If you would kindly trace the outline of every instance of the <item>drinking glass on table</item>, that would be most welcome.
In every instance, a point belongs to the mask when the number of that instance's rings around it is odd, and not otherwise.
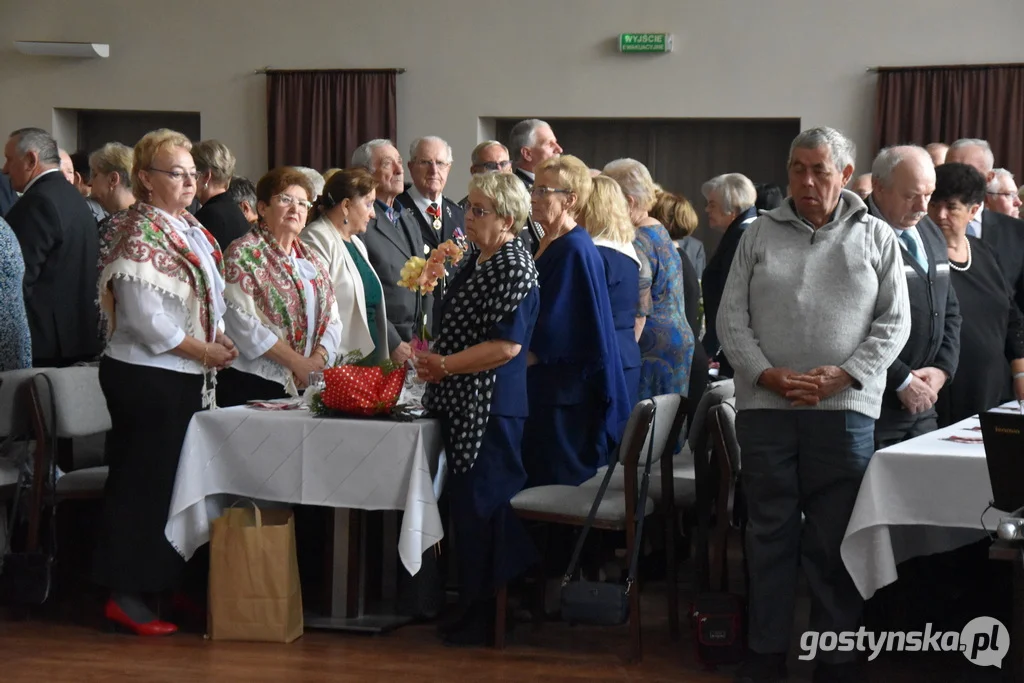
[[[324,375],[323,371],[314,371],[309,373],[307,385],[307,390],[322,390],[324,387]]]

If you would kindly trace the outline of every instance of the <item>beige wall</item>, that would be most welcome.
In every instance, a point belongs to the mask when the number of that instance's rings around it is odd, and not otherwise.
[[[805,126],[828,124],[841,128],[866,148],[871,135],[874,77],[864,70],[871,65],[1019,62],[1024,3],[1019,0],[975,0],[968,5],[961,0],[523,0],[375,0],[356,2],[341,0],[166,0],[0,0],[0,134],[27,124],[67,131],[55,118],[54,108],[151,109],[201,111],[203,136],[220,138],[236,152],[240,172],[257,177],[266,165],[264,78],[253,74],[254,68],[405,67],[409,71],[398,78],[399,144],[404,154],[410,140],[420,134],[440,134],[453,145],[456,157],[451,194],[459,196],[468,175],[468,155],[482,129],[479,117],[528,115],[588,117],[800,117]],[[13,40],[60,40],[110,43],[109,59],[79,61],[21,56],[12,50]],[[676,52],[662,56],[629,56],[615,52],[615,35],[632,31],[673,32]],[[870,162],[862,152],[859,167]]]

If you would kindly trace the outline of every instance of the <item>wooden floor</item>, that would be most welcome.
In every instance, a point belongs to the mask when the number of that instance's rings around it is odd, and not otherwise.
[[[642,682],[668,681],[702,683],[731,681],[732,670],[708,672],[696,664],[688,629],[678,643],[669,642],[660,596],[651,595],[645,604],[645,659],[635,667],[624,662],[626,629],[574,627],[552,622],[535,632],[530,625],[520,625],[506,651],[446,648],[438,642],[433,625],[410,626],[380,637],[311,631],[290,645],[210,642],[198,634],[179,634],[168,638],[148,639],[105,632],[94,617],[65,616],[13,621],[0,617],[0,679],[3,683],[143,681],[147,683],[231,682],[268,683],[333,683],[385,681],[420,682],[619,681]],[[870,680],[885,683],[976,683],[999,680],[997,669],[972,667],[958,652],[935,655],[884,656],[869,667]],[[791,656],[790,681],[809,681],[812,668]]]

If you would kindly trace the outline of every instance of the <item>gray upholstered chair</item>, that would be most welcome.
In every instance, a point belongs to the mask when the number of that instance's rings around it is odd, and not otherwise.
[[[731,398],[714,407],[708,416],[713,437],[714,465],[718,474],[718,488],[715,498],[716,524],[711,536],[711,553],[710,580],[712,585],[723,591],[728,590],[728,541],[730,531],[734,528],[738,529],[742,540],[746,519],[742,490],[740,486],[741,456],[736,427],[736,415],[735,399]]]
[[[55,504],[68,499],[94,499],[102,497],[107,475],[107,467],[97,462],[100,457],[95,452],[83,459],[76,453],[70,458],[68,468],[57,480],[56,489],[52,498],[48,495],[51,468],[55,468],[59,442],[71,443],[105,434],[111,427],[111,420],[100,385],[97,367],[71,367],[58,369],[48,369],[32,378],[30,389],[34,429],[37,443],[34,467],[32,506],[29,531],[29,545],[37,548],[42,509],[51,502]]]
[[[724,401],[733,398],[735,390],[732,379],[714,382],[708,386],[697,407],[688,436],[690,451],[693,457],[696,503],[696,527],[694,543],[694,555],[696,582],[698,591],[708,591],[710,586],[709,569],[710,564],[709,551],[710,526],[714,511],[720,476],[718,468],[714,467],[712,425],[709,417],[713,410]]]
[[[641,401],[633,408],[618,451],[618,460],[624,473],[622,486],[615,490],[609,487],[598,508],[593,525],[595,529],[626,532],[627,556],[631,555],[634,545],[639,539],[634,539],[639,487],[638,473],[644,472],[638,466],[646,456],[649,438],[653,449],[652,458],[661,457],[670,443],[678,441],[682,421],[677,419],[680,406],[685,420],[685,401],[677,395]],[[578,526],[584,526],[598,489],[587,486],[567,486],[553,485],[530,488],[520,492],[511,501],[511,506],[518,516],[526,520]],[[638,579],[630,593],[630,661],[641,661],[642,653]],[[504,647],[505,617],[507,601],[506,586],[499,588],[495,630],[495,647]],[[643,515],[650,515],[654,510],[654,501],[648,496],[643,502]],[[651,425],[658,404],[656,424],[652,434]],[[650,488],[659,488],[653,473]]]
[[[28,476],[23,479],[21,475],[31,473],[32,432],[29,403],[28,382],[41,369],[28,369],[0,372],[0,552],[7,548],[8,514],[7,501],[12,501],[11,514],[15,513],[13,506],[21,507],[22,497],[19,490],[19,481],[23,491],[28,481]]]
[[[681,453],[675,454],[689,411],[689,400],[676,394],[653,397],[659,419],[655,420],[655,434],[656,444],[664,444],[663,448],[656,448],[652,458],[652,475],[648,494],[655,506],[655,512],[664,519],[667,594],[670,632],[673,639],[678,636],[679,623],[677,585],[678,573],[676,545],[678,535],[677,512],[692,509],[696,501],[696,491],[692,456],[687,443]],[[624,468],[617,468],[609,485],[609,490],[623,491],[625,485]],[[596,493],[605,475],[606,468],[601,468],[595,476],[583,483],[581,487],[590,488]],[[637,474],[642,475],[644,463],[643,453],[637,467]]]

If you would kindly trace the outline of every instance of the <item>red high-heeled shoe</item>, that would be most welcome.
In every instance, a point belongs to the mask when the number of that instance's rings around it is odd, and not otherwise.
[[[116,624],[124,627],[140,636],[162,636],[174,634],[179,629],[174,624],[156,619],[146,623],[137,623],[128,616],[113,599],[109,599],[105,606],[104,613],[106,618]]]

